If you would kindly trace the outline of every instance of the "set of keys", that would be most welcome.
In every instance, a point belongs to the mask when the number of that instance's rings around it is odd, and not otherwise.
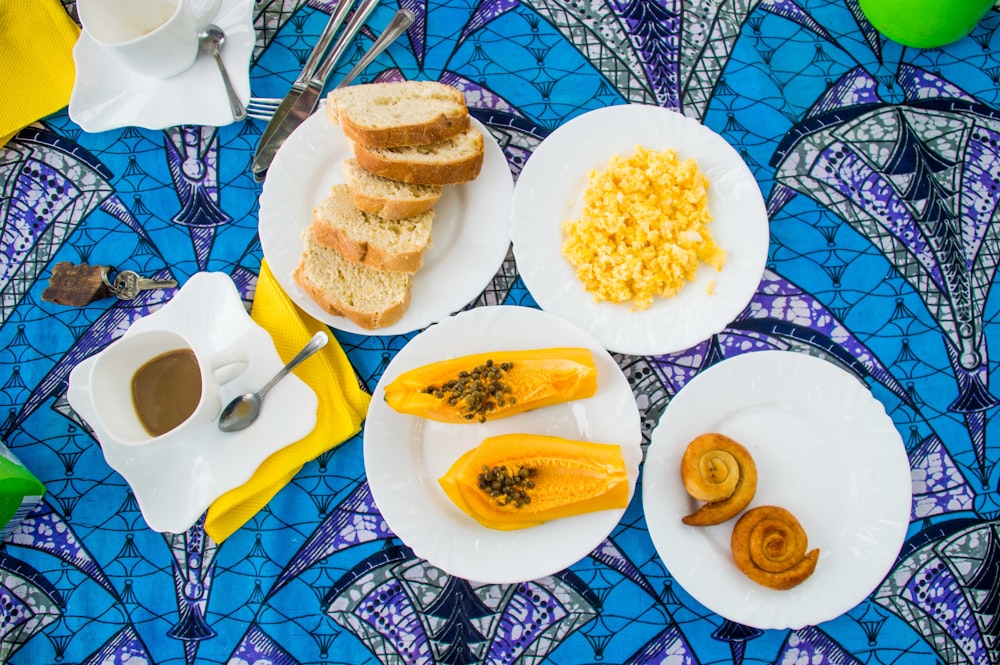
[[[177,282],[172,279],[158,280],[144,277],[131,270],[118,271],[113,280],[108,281],[108,272],[104,273],[104,281],[112,295],[122,300],[130,300],[136,297],[141,291],[155,289],[172,288],[177,286]]]
[[[66,261],[55,264],[48,286],[41,294],[43,300],[63,305],[82,307],[100,299],[112,296],[122,300],[130,300],[136,298],[142,291],[177,287],[177,282],[172,279],[150,279],[130,270],[117,271],[112,277],[113,268],[106,266],[92,266],[85,264],[73,264]]]

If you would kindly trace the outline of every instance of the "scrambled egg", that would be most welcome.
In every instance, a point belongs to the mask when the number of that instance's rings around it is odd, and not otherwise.
[[[694,278],[701,261],[721,270],[727,253],[715,244],[708,228],[711,218],[707,207],[708,181],[693,159],[681,161],[674,150],[656,151],[639,146],[631,157],[615,156],[604,171],[591,171],[580,219],[565,222],[562,251],[595,301],[632,302],[635,309],[647,309],[656,297],[672,297]]]

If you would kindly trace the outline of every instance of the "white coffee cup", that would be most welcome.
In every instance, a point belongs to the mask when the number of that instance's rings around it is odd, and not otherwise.
[[[221,410],[220,388],[240,375],[248,368],[249,360],[243,349],[231,349],[209,353],[194,346],[185,336],[171,330],[151,330],[125,335],[98,354],[91,370],[90,385],[97,425],[118,443],[129,446],[165,444],[187,436],[217,419]],[[192,413],[181,423],[165,433],[155,436],[147,432],[136,409],[133,393],[133,378],[146,363],[170,351],[188,349],[193,351],[199,367],[201,382],[201,395]]]
[[[191,67],[198,56],[198,35],[217,13],[221,0],[77,0],[76,7],[82,26],[92,40],[124,65],[141,75],[161,79],[172,77]]]

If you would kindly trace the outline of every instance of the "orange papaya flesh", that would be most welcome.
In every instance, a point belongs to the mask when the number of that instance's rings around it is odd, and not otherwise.
[[[449,423],[484,422],[551,405],[594,396],[597,390],[597,369],[591,350],[586,348],[563,347],[542,349],[502,351],[475,354],[435,362],[407,371],[385,386],[385,402],[398,412]],[[461,393],[445,389],[448,381],[459,380],[461,371],[480,376],[495,377],[502,392],[487,398],[488,405],[484,408],[474,404]],[[483,370],[489,362],[493,369]],[[487,384],[495,379],[486,377]],[[427,391],[438,387],[438,392]]]
[[[629,490],[628,477],[620,445],[596,443],[532,434],[507,434],[487,438],[480,445],[461,456],[438,482],[446,495],[464,512],[484,526],[499,530],[512,530],[536,526],[555,519],[610,509],[622,509],[627,506]],[[535,470],[531,480],[535,486],[526,490],[531,501],[518,507],[512,502],[500,505],[507,497],[495,498],[479,487],[480,473],[500,466],[505,467],[513,473],[522,468]]]

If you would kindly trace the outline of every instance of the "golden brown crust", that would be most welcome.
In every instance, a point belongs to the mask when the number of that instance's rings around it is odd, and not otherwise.
[[[353,144],[354,155],[361,167],[377,175],[411,184],[442,185],[457,184],[474,180],[479,175],[484,161],[485,145],[480,134],[478,140],[478,151],[463,158],[436,162],[426,162],[388,158],[358,143]]]
[[[392,325],[401,319],[405,313],[410,303],[410,295],[407,291],[405,302],[398,303],[387,309],[379,312],[363,312],[340,303],[333,302],[323,290],[312,284],[308,278],[304,266],[300,263],[293,274],[293,280],[304,290],[308,296],[327,312],[336,316],[343,316],[366,330],[372,330]]]
[[[393,272],[415,273],[423,264],[424,251],[389,253],[372,244],[352,238],[343,230],[314,217],[312,228],[318,243],[336,251],[346,260],[365,265],[375,269]]]
[[[391,82],[361,84],[332,91],[327,97],[326,114],[330,121],[340,125],[346,136],[353,141],[372,148],[380,148],[438,143],[463,132],[471,125],[464,93],[454,87],[434,81],[399,81]],[[397,109],[394,120],[390,120],[379,111],[390,108]],[[434,107],[440,108],[435,114]]]
[[[807,553],[808,539],[806,532],[792,513],[778,506],[760,506],[745,513],[735,524],[731,538],[731,548],[734,561],[739,569],[751,580],[763,586],[777,590],[787,590],[800,584],[814,573],[818,560],[819,550],[815,549]]]
[[[428,121],[420,124],[375,128],[361,126],[353,121],[347,113],[339,113],[339,123],[346,136],[355,143],[372,148],[379,148],[414,145],[425,145],[441,142],[462,133],[471,125],[469,115],[451,116],[443,113]]]
[[[757,481],[757,469],[752,457],[746,448],[731,438],[719,433],[708,433],[699,436],[689,443],[681,459],[681,478],[687,492],[696,499],[706,502],[694,513],[682,518],[683,523],[694,526],[707,526],[721,523],[734,517],[749,505],[756,493]]]
[[[380,197],[368,196],[351,189],[351,196],[358,209],[371,214],[375,214],[388,220],[399,220],[416,216],[432,209],[438,199],[410,200],[393,200]]]

